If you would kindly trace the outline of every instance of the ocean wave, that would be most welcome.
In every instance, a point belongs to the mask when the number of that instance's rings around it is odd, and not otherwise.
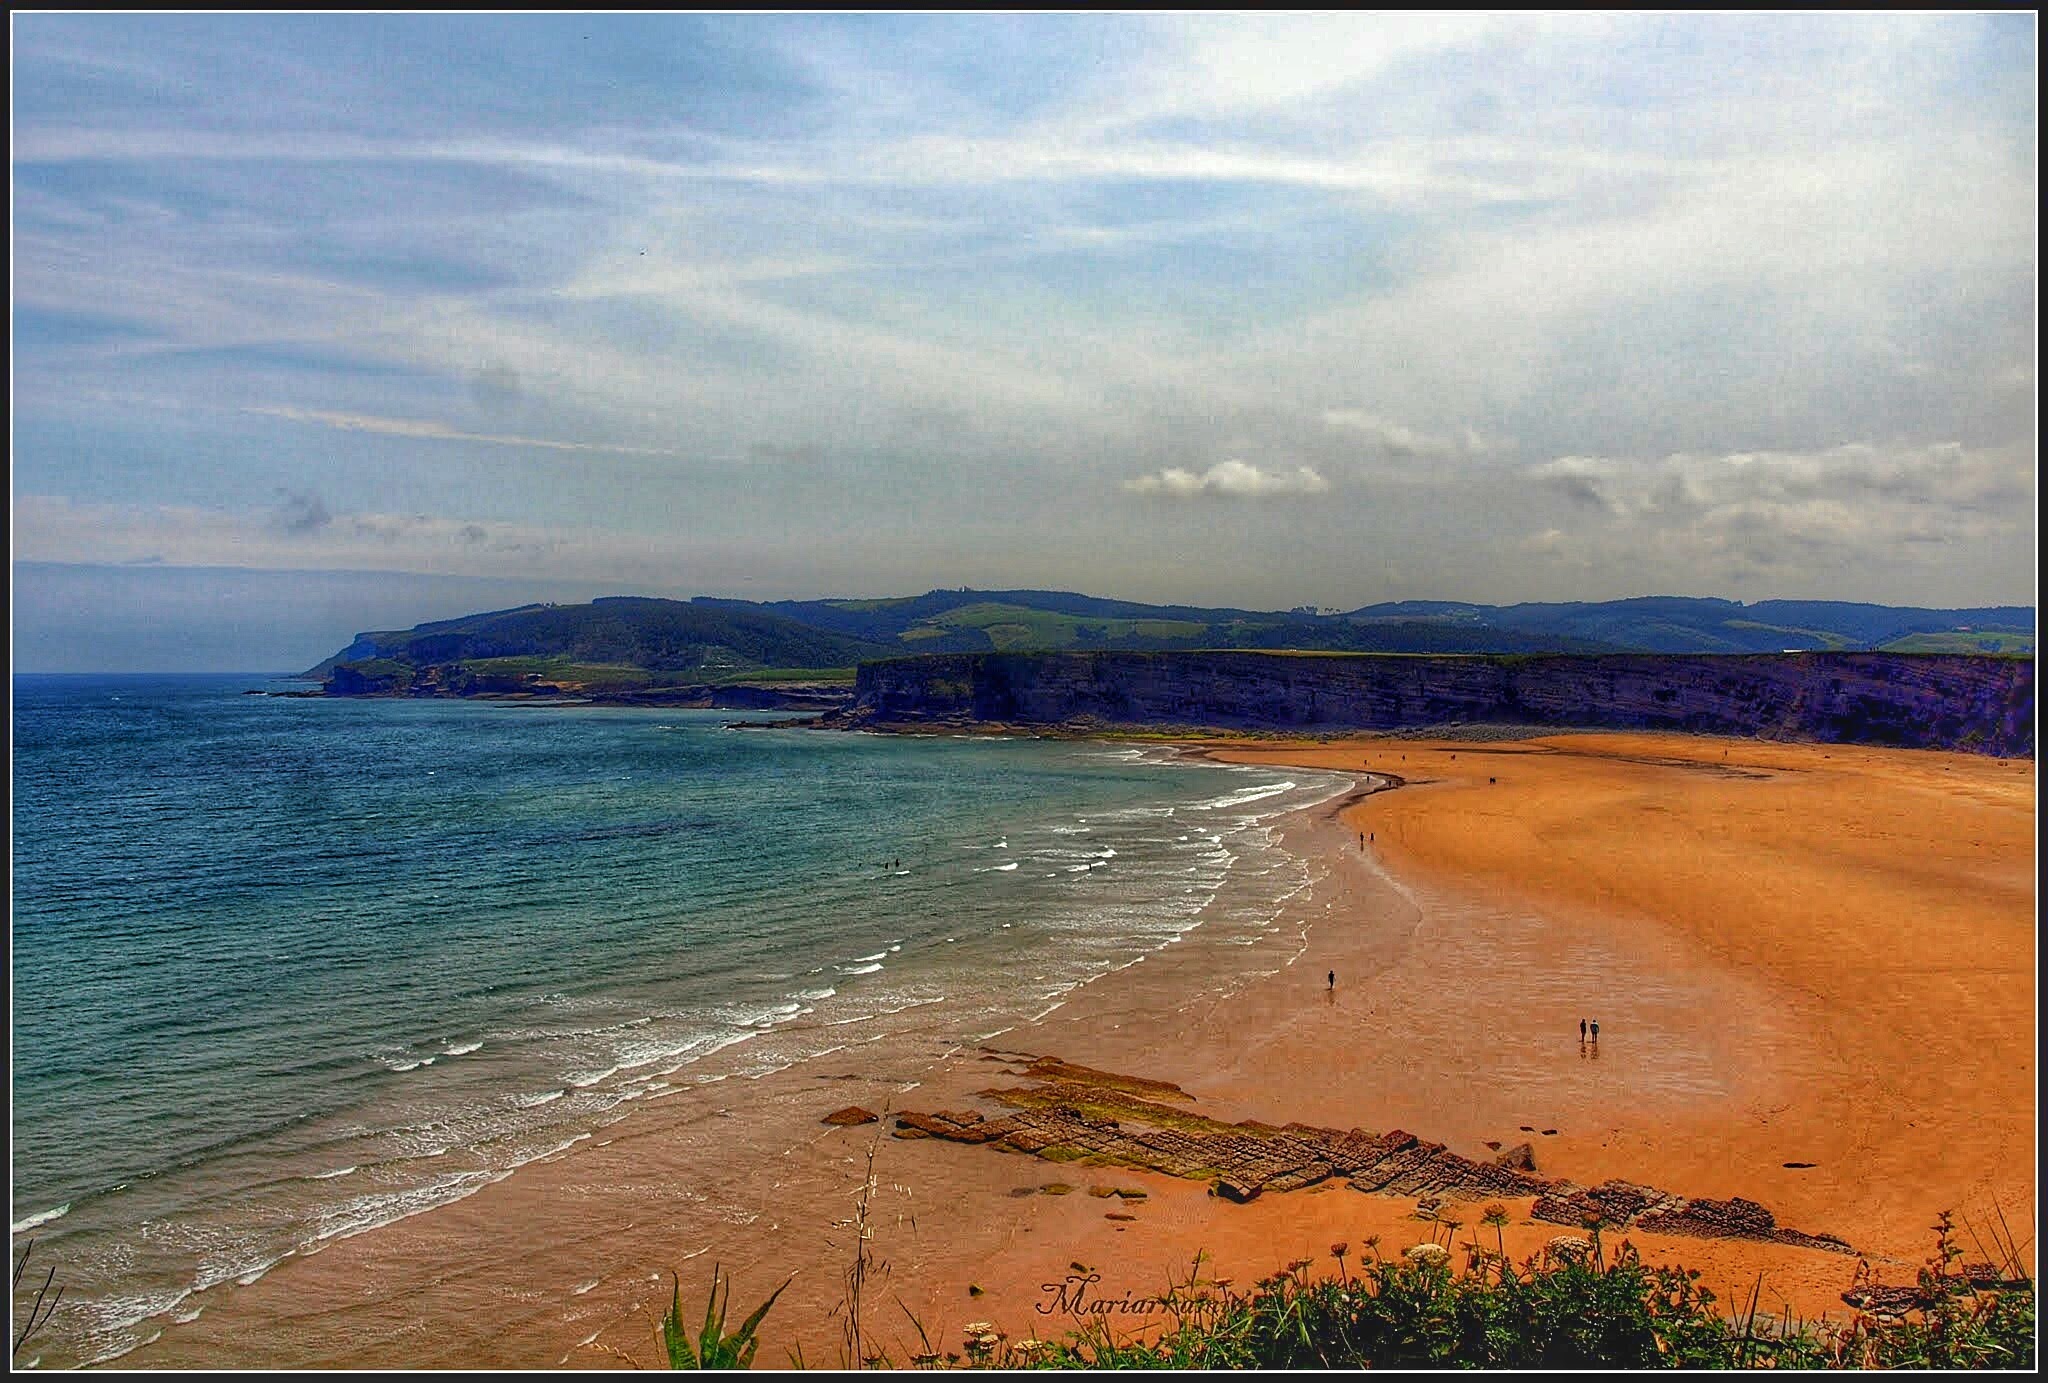
[[[388,1225],[463,1198],[499,1177],[486,1172],[465,1171],[443,1175],[420,1185],[361,1196],[329,1209],[322,1215],[308,1245],[322,1245]]]
[[[18,1234],[54,1221],[68,1214],[72,1207],[71,1203],[64,1203],[52,1209],[30,1215],[11,1224],[11,1233]]]
[[[579,1143],[590,1140],[594,1135],[589,1132],[583,1132],[541,1151],[514,1162],[511,1167],[504,1169],[506,1173],[530,1162],[553,1156],[566,1151]]]
[[[466,1054],[480,1049],[484,1044],[482,1040],[453,1045],[445,1049],[442,1055],[453,1056]]]
[[[1191,809],[1207,811],[1223,810],[1243,806],[1296,789],[1297,784],[1292,781],[1284,781],[1246,788],[1209,801],[1193,804]]]
[[[326,1180],[339,1178],[359,1170],[359,1164],[356,1164],[325,1172],[310,1174],[309,1180]]]
[[[930,997],[913,999],[906,1003],[893,1007],[883,1007],[850,1017],[827,1022],[823,1026],[843,1026],[870,1021],[876,1018],[892,1016],[918,1008],[941,1002],[948,996],[941,994]]]
[[[878,962],[865,965],[850,967],[841,967],[842,971],[849,975],[860,975],[873,973],[884,969],[884,965]]]
[[[565,1092],[561,1090],[553,1090],[530,1095],[516,1095],[512,1097],[513,1101],[519,1108],[526,1109],[535,1108],[562,1098]]]
[[[1002,865],[987,867],[978,867],[973,871],[977,873],[990,872],[1009,872],[1018,869],[1018,862],[1013,861]]]
[[[106,1297],[96,1302],[81,1301],[80,1306],[91,1321],[91,1335],[116,1334],[158,1316],[172,1312],[193,1294],[193,1288],[185,1287]],[[146,1339],[134,1342],[122,1341],[117,1348],[90,1357],[81,1362],[100,1363],[151,1342]]]

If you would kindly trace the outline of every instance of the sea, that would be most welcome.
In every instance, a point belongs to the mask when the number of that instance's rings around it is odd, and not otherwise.
[[[1282,849],[1274,823],[1351,787],[1340,774],[1208,764],[1158,745],[1020,737],[883,735],[789,727],[727,728],[733,712],[457,701],[353,700],[277,695],[305,685],[265,677],[15,677],[12,686],[12,1236],[20,1311],[51,1269],[64,1296],[15,1363],[46,1367],[109,1362],[195,1318],[222,1284],[254,1282],[283,1259],[444,1206],[703,1082],[762,1077],[924,1022],[962,1043],[991,1039],[1192,932],[1251,944],[1306,882],[1309,864]]]

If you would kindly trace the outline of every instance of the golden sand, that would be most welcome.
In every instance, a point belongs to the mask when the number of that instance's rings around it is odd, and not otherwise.
[[[1846,1237],[1887,1281],[1909,1281],[1932,1248],[1935,1216],[1953,1209],[1984,1233],[1958,1232],[1968,1257],[1995,1257],[1986,1228],[2001,1210],[2031,1256],[2035,1179],[2033,764],[1962,755],[1781,745],[1667,735],[1591,734],[1480,744],[1414,741],[1209,746],[1218,759],[1384,772],[1406,783],[1353,805],[1315,838],[1333,862],[1299,957],[1280,975],[1188,1012],[1138,1005],[1120,1024],[1085,1010],[1037,1039],[1070,1059],[1176,1080],[1231,1116],[1413,1131],[1480,1158],[1490,1142],[1531,1142],[1543,1173],[1590,1185],[1614,1176],[1689,1195],[1758,1200],[1785,1226]],[[1231,1206],[1161,1176],[1136,1222],[1113,1222],[1062,1203],[979,1273],[986,1300],[1012,1305],[1013,1329],[1054,1324],[1013,1307],[1050,1301],[1072,1258],[1102,1275],[1098,1295],[1155,1289],[1204,1251],[1205,1271],[1248,1282],[1300,1257],[1331,1271],[1330,1246],[1378,1236],[1387,1254],[1431,1237],[1412,1203],[1327,1186]],[[1800,1248],[1631,1234],[1645,1258],[1697,1267],[1721,1296],[1802,1315],[1840,1314],[1857,1259]],[[1352,926],[1390,882],[1414,903],[1413,928],[1391,942]],[[1521,1257],[1561,1231],[1514,1203],[1505,1248]],[[1458,1241],[1494,1242],[1475,1205],[1452,1210]],[[1602,1023],[1599,1045],[1578,1043],[1580,1018]],[[991,1159],[977,1148],[950,1148],[925,1158]]]
[[[1999,1209],[2028,1242],[2035,1196],[2033,762],[1668,736],[1596,734],[1482,744],[1390,740],[1209,745],[1216,757],[1398,775],[1407,784],[1282,826],[1312,878],[1258,946],[1222,945],[1202,933],[1083,989],[1063,1009],[1000,1037],[1001,1048],[1181,1084],[1211,1117],[1410,1131],[1481,1159],[1491,1143],[1531,1142],[1542,1174],[1590,1185],[1615,1175],[1686,1195],[1759,1200],[1787,1227],[1846,1237],[1891,1281],[1910,1281],[1944,1208],[1982,1224]],[[819,1120],[848,1103],[927,1110],[990,1107],[977,1092],[1007,1080],[1001,1052],[907,1048],[850,1053],[649,1108],[573,1154],[535,1164],[467,1199],[289,1262],[131,1357],[132,1364],[654,1365],[652,1328],[680,1268],[688,1311],[699,1311],[713,1261],[734,1273],[739,1311],[798,1273],[766,1324],[760,1365],[839,1363],[855,1195],[874,1156],[866,1346],[901,1362],[925,1346],[958,1350],[963,1323],[994,1320],[1013,1338],[1059,1336],[1108,1302],[1111,1326],[1142,1330],[1145,1315],[1113,1306],[1160,1292],[1203,1253],[1202,1275],[1246,1285],[1300,1257],[1332,1270],[1331,1246],[1393,1254],[1440,1231],[1414,1218],[1414,1200],[1357,1194],[1336,1182],[1233,1206],[1194,1182],[889,1136],[889,1123],[832,1129]],[[1646,1258],[1699,1267],[1715,1291],[1810,1317],[1841,1306],[1856,1258],[1808,1249],[1632,1234]],[[1521,1257],[1561,1231],[1516,1202],[1504,1246]],[[1476,1206],[1450,1207],[1459,1239],[1495,1243]],[[1131,1203],[1086,1194],[1097,1181],[1149,1191]],[[1602,1023],[1598,1048],[1577,1042],[1581,1017]]]
[[[2031,1210],[2035,1159],[2034,763],[1969,755],[1764,744],[1662,735],[1600,734],[1485,745],[1388,742],[1361,753],[1303,754],[1298,761],[1372,766],[1410,779],[1412,788],[1373,797],[1351,814],[1396,871],[1517,898],[1558,916],[1600,915],[1612,925],[1659,928],[1698,949],[1700,963],[1763,981],[1794,1027],[1784,1052],[1755,1054],[1791,1064],[1783,1101],[1739,1121],[1710,1106],[1693,1119],[1629,1130],[1613,1149],[1588,1154],[1582,1177],[1656,1175],[1688,1187],[1732,1182],[1726,1169],[1812,1161],[1814,1170],[1748,1187],[1792,1224],[1809,1219],[1860,1244],[1910,1251],[1938,1211]],[[1625,995],[1586,995],[1612,1053],[1631,1038],[1612,1016]],[[1717,1026],[1731,1015],[1705,1012],[1698,1022]]]

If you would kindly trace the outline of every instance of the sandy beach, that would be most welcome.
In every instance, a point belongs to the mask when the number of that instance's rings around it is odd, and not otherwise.
[[[973,1048],[913,1044],[845,1054],[663,1104],[459,1202],[285,1263],[127,1359],[166,1365],[653,1365],[653,1327],[677,1269],[689,1318],[719,1264],[732,1273],[740,1312],[796,1274],[765,1328],[760,1365],[840,1363],[853,1207],[873,1156],[864,1352],[957,1348],[963,1321],[994,1320],[1014,1338],[1056,1336],[1094,1314],[1073,1301],[1134,1302],[1184,1277],[1199,1252],[1204,1276],[1247,1284],[1299,1258],[1396,1251],[1431,1237],[1411,1198],[1362,1195],[1335,1181],[1230,1205],[1196,1181],[890,1136],[891,1121],[839,1129],[819,1122],[834,1109],[993,1109],[981,1090],[1016,1083],[1017,1056],[1046,1056],[1181,1085],[1211,1118],[1412,1132],[1480,1160],[1494,1143],[1531,1143],[1540,1173],[1589,1185],[1616,1176],[1685,1194],[1761,1201],[1782,1225],[1848,1239],[1887,1280],[1910,1281],[1944,1208],[1981,1224],[1999,1209],[2030,1245],[2034,1202],[2034,763],[1958,755],[1603,733],[1477,743],[1393,739],[1204,745],[1215,757],[1395,777],[1402,785],[1285,818],[1283,841],[1307,865],[1303,885],[1254,946],[1188,939],[1086,987],[1055,1012]],[[1839,1315],[1856,1256],[1763,1244],[1631,1234],[1644,1256],[1691,1265],[1725,1298],[1763,1282],[1762,1306]],[[1503,1236],[1511,1254],[1532,1253],[1561,1228],[1531,1221],[1522,1200]],[[1464,1240],[1478,1231],[1476,1207],[1452,1207]],[[1579,1043],[1580,1018],[1601,1022],[1598,1048]],[[1096,1186],[1146,1191],[1131,1200],[1087,1195]],[[1109,1323],[1141,1329],[1143,1309],[1122,1309]]]

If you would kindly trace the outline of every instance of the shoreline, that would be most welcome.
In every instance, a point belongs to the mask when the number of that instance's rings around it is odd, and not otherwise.
[[[1517,744],[1389,738],[1368,743],[1196,744],[1190,751],[1228,761],[1407,776],[1403,792],[1361,792],[1321,811],[1320,854],[1339,865],[1354,860],[1438,926],[1383,983],[1389,1014],[1368,987],[1360,1045],[1396,1044],[1408,1023],[1454,1021],[1471,1061],[1430,1049],[1357,1065],[1364,1099],[1348,1098],[1354,1073],[1306,1023],[1330,960],[1373,958],[1342,925],[1360,902],[1338,895],[1307,926],[1292,1005],[1230,1004],[1241,1031],[1203,1046],[1213,1013],[1195,1014],[1148,1044],[1119,1039],[1114,1020],[1046,1034],[1034,1051],[1103,1069],[1182,1084],[1213,1118],[1408,1129],[1480,1157],[1491,1138],[1533,1137],[1543,1171],[1589,1185],[1617,1176],[1687,1194],[1758,1199],[1788,1227],[1847,1236],[1882,1281],[1909,1283],[1933,1246],[1933,1215],[1946,1208],[1981,1224],[2002,1207],[2024,1242],[2034,1195],[2032,1068],[2032,764],[1929,751],[1860,750],[1688,736],[1592,733]],[[1727,938],[1687,926],[1687,910],[1636,905],[1589,869],[1576,892],[1553,878],[1510,882],[1526,852],[1489,871],[1476,862],[1498,839],[1463,838],[1473,819],[1444,810],[1452,793],[1505,805],[1501,754],[1544,754],[1547,769],[1569,763],[1589,745],[1636,773],[1632,844],[1650,872],[1673,863],[1647,826],[1673,789],[1685,801],[1702,786],[1796,793],[1804,777],[1835,776],[1824,799],[1852,831],[1885,816],[1868,780],[1925,794],[1966,815],[1984,806],[2003,813],[1987,893],[1973,915],[1948,918],[1942,946],[2027,941],[1977,995],[1962,991],[1947,1030],[1975,1029],[1986,1011],[2027,1019],[1988,1060],[1917,1051],[1925,1033],[1886,1034],[1890,1009],[1864,1016],[1849,993],[1731,953]],[[1198,1185],[1117,1169],[1095,1177],[1134,1178],[1150,1193],[1132,1223],[1047,1218],[1075,1259],[1105,1272],[1104,1296],[1157,1288],[1163,1274],[1205,1252],[1218,1273],[1245,1281],[1374,1233],[1391,1253],[1429,1236],[1407,1204],[1320,1187],[1224,1206]],[[1731,1306],[1761,1280],[1764,1303],[1807,1318],[1842,1314],[1858,1258],[1746,1241],[1629,1235],[1648,1261],[1688,1265]],[[1587,951],[1608,1024],[1601,1090],[1571,1088],[1579,997],[1492,1020],[1428,996],[1469,985],[1506,950],[1516,959],[1493,983],[1538,992],[1546,963],[1582,987]],[[1035,1301],[1060,1279],[1058,1255],[1012,1248],[1015,1261],[981,1271],[977,1316],[1020,1330],[991,1303]],[[1864,1067],[1868,1062],[1935,1065],[1953,1099],[1929,1112],[1924,1104],[1873,1102]],[[1853,883],[1871,862],[1869,850],[1807,864],[1824,889]],[[1549,1069],[1528,1067],[1507,1039],[1553,1021]],[[1511,1204],[1510,1253],[1532,1253],[1556,1227],[1527,1224],[1527,1204]],[[1512,1119],[1513,1086],[1552,1096],[1544,1116]],[[1784,804],[1736,794],[1717,805],[1779,821]],[[1954,876],[1937,876],[1893,902],[1909,905],[1950,892]],[[1938,839],[1950,821],[1924,813],[1889,824]],[[1749,917],[1751,951],[1776,949],[1772,916]],[[974,1148],[946,1147],[928,1156],[1015,1162]],[[1448,838],[1424,842],[1407,828],[1441,816]],[[1828,921],[1856,931],[1861,896]],[[1448,958],[1438,948],[1459,931],[1476,945]],[[1369,857],[1355,853],[1353,824],[1375,837]],[[1569,820],[1588,802],[1541,803]],[[1340,997],[1354,973],[1338,962]]]
[[[1755,1198],[1796,1229],[1845,1234],[1891,1280],[1908,1280],[1929,1246],[1918,1197],[1886,1196],[1866,1220],[1841,1222],[1873,1188],[1838,1171],[1714,1167],[1713,1151],[1791,1147],[1803,1094],[1841,1077],[1811,1002],[1786,1005],[1781,976],[1748,974],[1709,938],[1552,890],[1506,889],[1484,869],[1446,870],[1431,818],[1457,822],[1451,756],[1543,753],[1546,768],[1573,761],[1544,745],[1379,739],[1330,743],[1199,740],[1176,750],[1192,758],[1399,778],[1346,792],[1274,823],[1309,878],[1257,945],[1229,947],[1203,929],[1075,991],[1053,1009],[988,1040],[1003,1048],[1185,1086],[1212,1118],[1407,1129],[1471,1155],[1504,1135],[1535,1142],[1542,1172],[1592,1184],[1612,1173],[1688,1194]],[[1001,1068],[987,1051],[957,1048],[881,1067],[855,1053],[756,1086],[747,1118],[781,1126],[794,1142],[770,1167],[733,1169],[726,1195],[760,1208],[692,1252],[682,1227],[708,1194],[693,1188],[731,1110],[624,1123],[600,1144],[538,1164],[459,1203],[326,1247],[221,1303],[246,1351],[252,1320],[310,1347],[300,1358],[318,1364],[489,1362],[594,1366],[652,1360],[651,1320],[667,1302],[667,1267],[682,1269],[686,1312],[708,1285],[707,1253],[736,1275],[733,1300],[742,1312],[801,1269],[763,1328],[765,1365],[797,1345],[811,1364],[833,1361],[848,1236],[843,1225],[873,1149],[875,1253],[890,1265],[889,1289],[946,1350],[966,1319],[996,1319],[1016,1338],[1080,1325],[1038,1311],[1075,1262],[1089,1264],[1098,1301],[1155,1293],[1200,1250],[1240,1283],[1376,1233],[1389,1255],[1429,1236],[1408,1202],[1325,1186],[1226,1206],[1200,1185],[1148,1172],[1073,1169],[984,1149],[890,1138],[890,1123],[835,1130],[816,1121],[836,1107],[967,1109]],[[1765,1296],[1810,1317],[1840,1306],[1853,1261],[1804,1249],[1633,1234],[1644,1255],[1700,1268],[1725,1301],[1765,1273]],[[1633,773],[1698,776],[1699,756],[1740,747],[1744,758],[1906,754],[1922,777],[1968,756],[1605,733],[1544,739],[1657,741],[1641,758],[1690,759],[1691,768],[1631,761]],[[1558,1040],[1551,1008],[1590,972],[1600,986],[1639,991],[1633,1008],[1609,1009],[1608,1048],[1596,1068]],[[205,1317],[124,1358],[125,1364],[184,1363],[209,1358]],[[1149,1192],[1125,1212],[1098,1197],[1041,1193],[1058,1180],[1109,1180]],[[1527,1225],[1527,1205],[1511,1205],[1510,1253],[1531,1252],[1558,1227]],[[901,1361],[905,1313],[884,1298],[871,1323]],[[546,1242],[504,1243],[520,1215],[547,1217]],[[350,1300],[352,1283],[367,1275],[381,1283],[377,1301]],[[1351,826],[1369,817],[1374,850],[1358,853]],[[1727,1010],[1708,1033],[1685,1014]],[[1671,1161],[1687,1137],[1705,1150]],[[2023,814],[2031,840],[2031,762]],[[1709,776],[1723,786],[1775,780]]]
[[[647,1101],[564,1156],[543,1157],[461,1199],[287,1256],[251,1280],[222,1285],[189,1304],[197,1313],[119,1360],[125,1364],[188,1366],[220,1360],[231,1366],[458,1363],[480,1357],[507,1364],[548,1364],[587,1345],[592,1358],[617,1348],[643,1352],[652,1331],[617,1326],[649,1304],[652,1272],[708,1253],[725,1265],[821,1262],[817,1239],[842,1212],[849,1176],[822,1116],[853,1101],[880,1108],[948,1063],[963,1067],[975,1059],[978,1043],[1057,1014],[1074,996],[1177,947],[1163,935],[1135,947],[1121,963],[1042,1005],[1005,1004],[1000,1019],[977,1010],[969,993],[891,1021],[889,1031],[830,1039],[840,1044],[789,1066],[760,1071],[723,1052],[694,1068],[701,1083]],[[494,1302],[544,1299],[554,1306],[508,1332],[467,1324],[422,1335],[422,1323],[481,1322]],[[1228,881],[1210,908],[1184,924],[1188,938],[1237,926],[1213,908],[1244,891]],[[1181,798],[1233,797],[1237,774],[1195,775]],[[1330,783],[1294,797],[1321,804],[1344,780],[1316,774]],[[805,1309],[801,1286],[784,1298],[792,1317]],[[821,1287],[814,1314],[822,1321],[833,1303]],[[1029,990],[1030,969],[1018,969],[1009,988]],[[740,1165],[722,1165],[720,1152],[738,1148]]]

